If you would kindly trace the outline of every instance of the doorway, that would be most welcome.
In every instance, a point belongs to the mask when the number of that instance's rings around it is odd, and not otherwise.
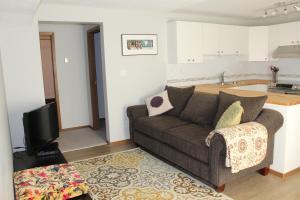
[[[43,79],[44,85],[45,101],[46,105],[48,103],[54,102],[56,103],[58,116],[59,130],[62,130],[61,120],[60,109],[59,95],[58,91],[57,74],[56,68],[55,53],[55,44],[54,33],[52,32],[40,32],[39,36],[40,38],[40,43],[41,57],[42,65]]]
[[[107,144],[106,132],[104,95],[102,67],[104,59],[101,58],[103,51],[100,40],[100,31],[101,29],[99,24],[67,23],[58,22],[39,22],[39,28],[41,35],[45,34],[51,35],[51,46],[49,41],[45,42],[41,36],[41,51],[43,68],[45,94],[47,101],[56,101],[59,95],[58,103],[59,102],[58,108],[61,114],[61,126],[60,135],[57,141],[62,152],[66,152],[103,145]],[[45,67],[54,65],[52,71]],[[90,38],[91,34],[94,38]],[[91,51],[90,47],[94,48]]]

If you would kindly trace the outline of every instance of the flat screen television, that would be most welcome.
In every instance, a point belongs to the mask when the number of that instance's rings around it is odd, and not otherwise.
[[[59,130],[56,103],[54,102],[45,105],[39,108],[29,112],[23,113],[23,122],[25,135],[25,139],[27,152],[30,155],[36,154],[51,143],[54,140],[59,137]]]

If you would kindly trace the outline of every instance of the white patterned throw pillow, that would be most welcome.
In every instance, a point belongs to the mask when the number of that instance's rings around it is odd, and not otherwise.
[[[169,92],[165,91],[161,93],[147,98],[145,100],[146,105],[148,110],[149,116],[154,116],[162,114],[172,109],[173,109],[173,107],[169,100],[168,93]]]

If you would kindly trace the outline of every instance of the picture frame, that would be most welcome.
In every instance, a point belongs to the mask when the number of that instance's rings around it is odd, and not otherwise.
[[[122,56],[126,56],[145,55],[157,55],[158,53],[158,43],[157,34],[121,34],[122,52]]]

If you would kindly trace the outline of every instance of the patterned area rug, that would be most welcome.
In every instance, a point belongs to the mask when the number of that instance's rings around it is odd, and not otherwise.
[[[85,160],[73,162],[76,168],[87,181],[90,188],[89,192],[91,197],[95,200],[135,200],[133,199],[142,200],[176,200],[192,200],[196,199],[215,200],[227,200],[231,199],[224,195],[216,192],[211,188],[193,178],[186,174],[167,164],[139,148],[102,156]]]

